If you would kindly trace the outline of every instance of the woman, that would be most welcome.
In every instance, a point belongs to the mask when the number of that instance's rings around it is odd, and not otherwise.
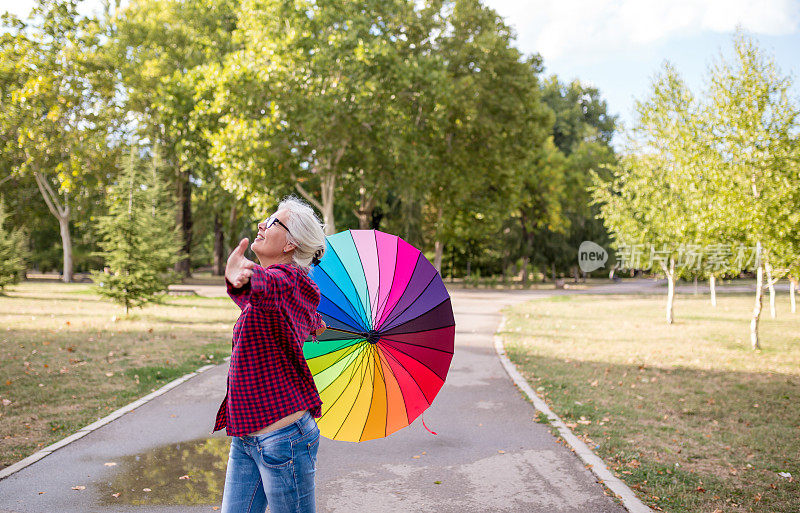
[[[281,203],[276,213],[258,226],[258,234],[251,246],[261,265],[257,265],[243,256],[249,241],[244,238],[228,258],[225,275],[229,295],[242,310],[234,329],[226,398],[219,409],[214,431],[224,428],[232,439],[222,503],[222,512],[264,512],[268,504],[271,512],[315,512],[315,475],[319,434],[315,419],[321,415],[321,400],[303,355],[302,346],[308,335],[320,335],[326,327],[316,309],[320,300],[319,290],[307,273],[311,265],[317,262],[324,252],[325,238],[321,224],[309,206],[292,196]]]

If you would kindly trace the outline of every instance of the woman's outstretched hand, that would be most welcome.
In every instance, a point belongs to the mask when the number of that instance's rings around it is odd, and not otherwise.
[[[225,272],[226,279],[236,288],[240,288],[249,282],[250,278],[253,274],[252,270],[256,264],[252,261],[246,258],[244,254],[249,244],[249,239],[244,238],[228,257]]]

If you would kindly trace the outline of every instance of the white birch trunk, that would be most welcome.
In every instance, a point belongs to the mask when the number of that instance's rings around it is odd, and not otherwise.
[[[762,307],[763,289],[763,265],[759,262],[757,270],[756,293],[755,303],[752,317],[750,327],[751,348],[754,350],[760,350],[760,345],[758,333],[758,326]]]
[[[790,277],[790,299],[791,313],[796,313],[796,307],[795,292],[798,287],[798,280]]]
[[[675,263],[674,258],[670,257],[670,264],[669,268],[664,267],[664,270],[667,277],[668,283],[667,310],[666,308],[666,320],[668,324],[672,324],[674,321],[674,311],[673,307],[674,303],[675,273]]]
[[[717,305],[716,298],[715,275],[711,274],[709,280],[710,292],[711,298],[711,302],[712,306],[716,307]]]
[[[775,292],[774,285],[775,281],[773,278],[772,268],[768,261],[764,263],[765,270],[767,283],[769,291],[770,300],[770,310],[771,318],[774,319],[776,318],[775,300]]]

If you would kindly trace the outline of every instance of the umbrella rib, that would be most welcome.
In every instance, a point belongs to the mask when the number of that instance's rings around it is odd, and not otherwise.
[[[376,385],[374,380],[375,378],[375,372],[373,369],[372,375],[373,383],[371,396],[370,394],[369,406],[367,410],[367,415],[361,430],[359,437],[360,442],[363,438],[367,423],[369,420],[372,409],[372,404],[374,400],[375,395],[375,391]],[[370,348],[370,353],[372,358],[373,366],[377,366],[379,363],[375,355],[375,346],[373,343]],[[363,378],[362,380],[362,387],[363,385]]]
[[[388,330],[392,328],[391,322],[393,322],[409,309],[428,289],[434,281],[438,274],[434,274],[424,289],[416,297],[412,299],[406,307],[395,315],[386,321],[389,325],[386,329]]]
[[[374,231],[376,242],[376,251],[378,255],[378,267],[379,271],[378,288],[378,302],[376,306],[375,318],[373,324],[377,324],[382,315],[382,311],[388,299],[389,293],[386,294],[384,301],[380,302],[381,280],[380,251],[377,250],[378,244],[377,235],[377,231]],[[397,264],[398,242],[399,238],[394,236],[394,254],[395,256],[394,267],[392,271],[392,279],[396,272]],[[391,291],[391,284],[389,284],[389,291]]]
[[[355,306],[347,299],[347,295],[341,288],[335,280],[330,276],[325,269],[320,266],[317,266],[328,278],[341,293],[351,307],[354,308],[354,313],[356,313],[356,317],[359,317],[359,321],[363,327],[367,328],[363,323],[361,316]],[[353,288],[357,296],[358,294],[355,285],[344,267],[344,265],[332,245],[331,244],[331,249],[337,257],[342,264],[342,268],[345,270],[345,274],[347,274],[351,284],[353,285]],[[328,298],[333,304],[337,304],[329,298]],[[358,307],[361,307],[360,300]]]
[[[355,293],[359,300],[357,305],[353,305],[363,314],[365,319],[368,318],[365,312],[361,303],[359,294],[355,284],[352,278],[344,265],[344,263],[335,248],[333,244],[329,243],[330,248],[336,256],[340,264],[352,286]],[[344,293],[336,282],[332,278],[330,275],[328,275],[332,282],[341,290],[346,299],[348,295]],[[353,240],[353,244],[355,248],[355,243]],[[360,263],[360,257],[359,259],[359,265]],[[363,271],[363,265],[362,267],[362,273]],[[352,241],[352,234],[351,239]]]
[[[381,336],[380,338],[387,341],[392,342],[404,344],[428,349],[440,352],[447,354],[452,354],[455,352],[429,346],[407,342],[405,341],[399,340],[384,336]],[[417,333],[423,333],[429,331],[427,330],[419,332]]]
[[[451,299],[448,295],[444,300],[425,311],[414,317],[406,320],[400,323],[393,326],[388,327],[384,332],[390,332],[397,329],[422,317]],[[415,333],[428,330],[419,330],[414,332],[402,332],[394,333],[392,334],[409,333]],[[454,326],[455,324],[454,319],[452,324],[444,326],[439,326],[441,327]]]
[[[420,391],[422,395],[428,403],[428,405],[432,404],[433,397],[429,402],[423,389],[410,370],[403,365],[394,355],[391,355],[400,366],[406,371],[417,386]],[[412,359],[418,362],[430,370],[425,364],[416,359],[411,357],[404,352],[400,351],[402,353]],[[431,370],[434,375],[438,377],[438,374]],[[445,380],[440,378],[443,385]],[[396,348],[393,349],[397,350]]]
[[[404,354],[410,358],[418,362],[429,370],[443,381],[445,381],[445,378],[441,376],[429,366],[424,362],[413,356],[400,348],[393,345],[388,345],[395,350]],[[444,353],[452,355],[454,353]],[[425,347],[423,346],[417,346],[420,347]],[[449,364],[448,367],[449,369]]]
[[[372,348],[368,348],[364,352],[364,357],[363,361],[359,363],[359,369],[363,369],[361,372],[360,384],[358,388],[360,391],[364,384],[364,380],[367,373],[367,369],[370,368],[368,364],[371,352],[370,349]],[[348,419],[352,413],[358,398],[359,392],[351,405],[350,404],[350,408],[344,418],[344,420],[334,435],[334,439],[337,436],[346,423]],[[363,434],[363,425],[362,427],[361,434]],[[361,435],[359,435],[360,440]],[[370,401],[371,403],[371,396]]]
[[[417,259],[414,264],[414,268],[406,283],[406,287],[407,287],[414,275],[417,269],[417,265],[419,265],[421,252],[418,252]],[[394,308],[395,308],[402,298],[402,293],[401,297],[397,298],[394,305],[393,305],[391,310],[387,313],[382,313],[381,318],[385,315],[387,316],[387,320],[391,317]],[[382,321],[379,327],[382,327],[383,323]],[[387,296],[387,303],[388,301],[388,294]]]
[[[369,286],[366,282],[366,272],[364,268],[359,249],[355,242],[352,232],[352,230],[348,230],[348,234],[349,234],[358,255],[359,256],[358,261],[362,274],[365,278],[366,294],[367,299],[370,300],[369,290]],[[371,303],[369,306],[370,311],[367,315],[369,322],[369,329],[373,329],[374,323],[371,313]],[[377,247],[376,249],[376,255],[377,253]]]
[[[395,361],[402,369],[406,371],[411,379],[412,382],[416,385],[425,401],[426,401],[430,407],[431,402],[427,400],[424,392],[419,384],[409,370],[393,355],[387,351],[383,351],[383,353],[386,357],[391,359]],[[404,403],[406,402],[405,394],[403,395]],[[399,387],[402,395],[403,393],[402,387]],[[406,413],[408,414],[407,408]]]
[[[353,377],[358,369],[360,368],[363,363],[364,357],[364,350],[356,357],[357,364],[352,364],[348,367],[352,368],[349,379],[347,380],[347,384],[345,385],[340,393],[330,406],[328,412],[332,411],[331,410],[341,398],[351,382],[353,381]],[[346,415],[341,425],[337,428],[336,432],[333,437],[334,439],[336,435],[340,431],[342,426],[347,419]]]
[[[359,349],[359,343],[339,349],[345,349],[349,348],[351,350],[345,352],[341,355],[332,363],[325,368],[325,370],[337,364],[343,360],[351,355]],[[323,393],[326,390],[331,386],[336,379],[334,379],[322,390],[318,391],[319,394]],[[325,354],[330,354],[329,352]]]
[[[321,296],[326,298],[329,302],[338,308],[349,320],[354,321],[354,323],[364,327],[363,322],[355,319],[350,315],[339,307],[340,306],[329,297],[323,293],[321,293]],[[342,319],[338,319],[329,313],[325,313],[330,317],[344,323],[345,324],[352,325],[353,323],[343,321]]]
[[[357,339],[351,338],[346,339],[340,339],[349,341],[352,340],[357,340],[353,344],[345,345],[340,347],[336,347],[326,352],[306,359],[310,361],[343,349],[356,346],[358,342]],[[342,359],[338,359],[330,365],[334,365]],[[323,371],[318,371],[321,372]]]
[[[437,329],[441,329],[449,327],[454,327],[455,323],[444,325],[431,329],[423,329],[415,331],[405,331],[393,333],[389,334],[389,336],[381,335],[382,338],[386,338],[392,340],[394,340],[389,337],[396,335],[408,335],[420,333],[423,333]],[[417,317],[401,324],[392,329],[387,331],[391,331],[405,325],[410,322],[419,318]]]

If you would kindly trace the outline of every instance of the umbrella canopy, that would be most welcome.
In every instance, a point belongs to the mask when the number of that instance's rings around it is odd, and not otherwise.
[[[449,295],[439,274],[419,250],[398,237],[375,230],[350,230],[327,237],[327,249],[320,263],[309,274],[323,294],[318,309],[328,327],[317,343],[304,344],[304,354],[323,402],[322,415],[317,421],[321,434],[332,439],[357,442],[384,437],[412,423],[432,402],[445,381],[454,350],[455,323]]]

